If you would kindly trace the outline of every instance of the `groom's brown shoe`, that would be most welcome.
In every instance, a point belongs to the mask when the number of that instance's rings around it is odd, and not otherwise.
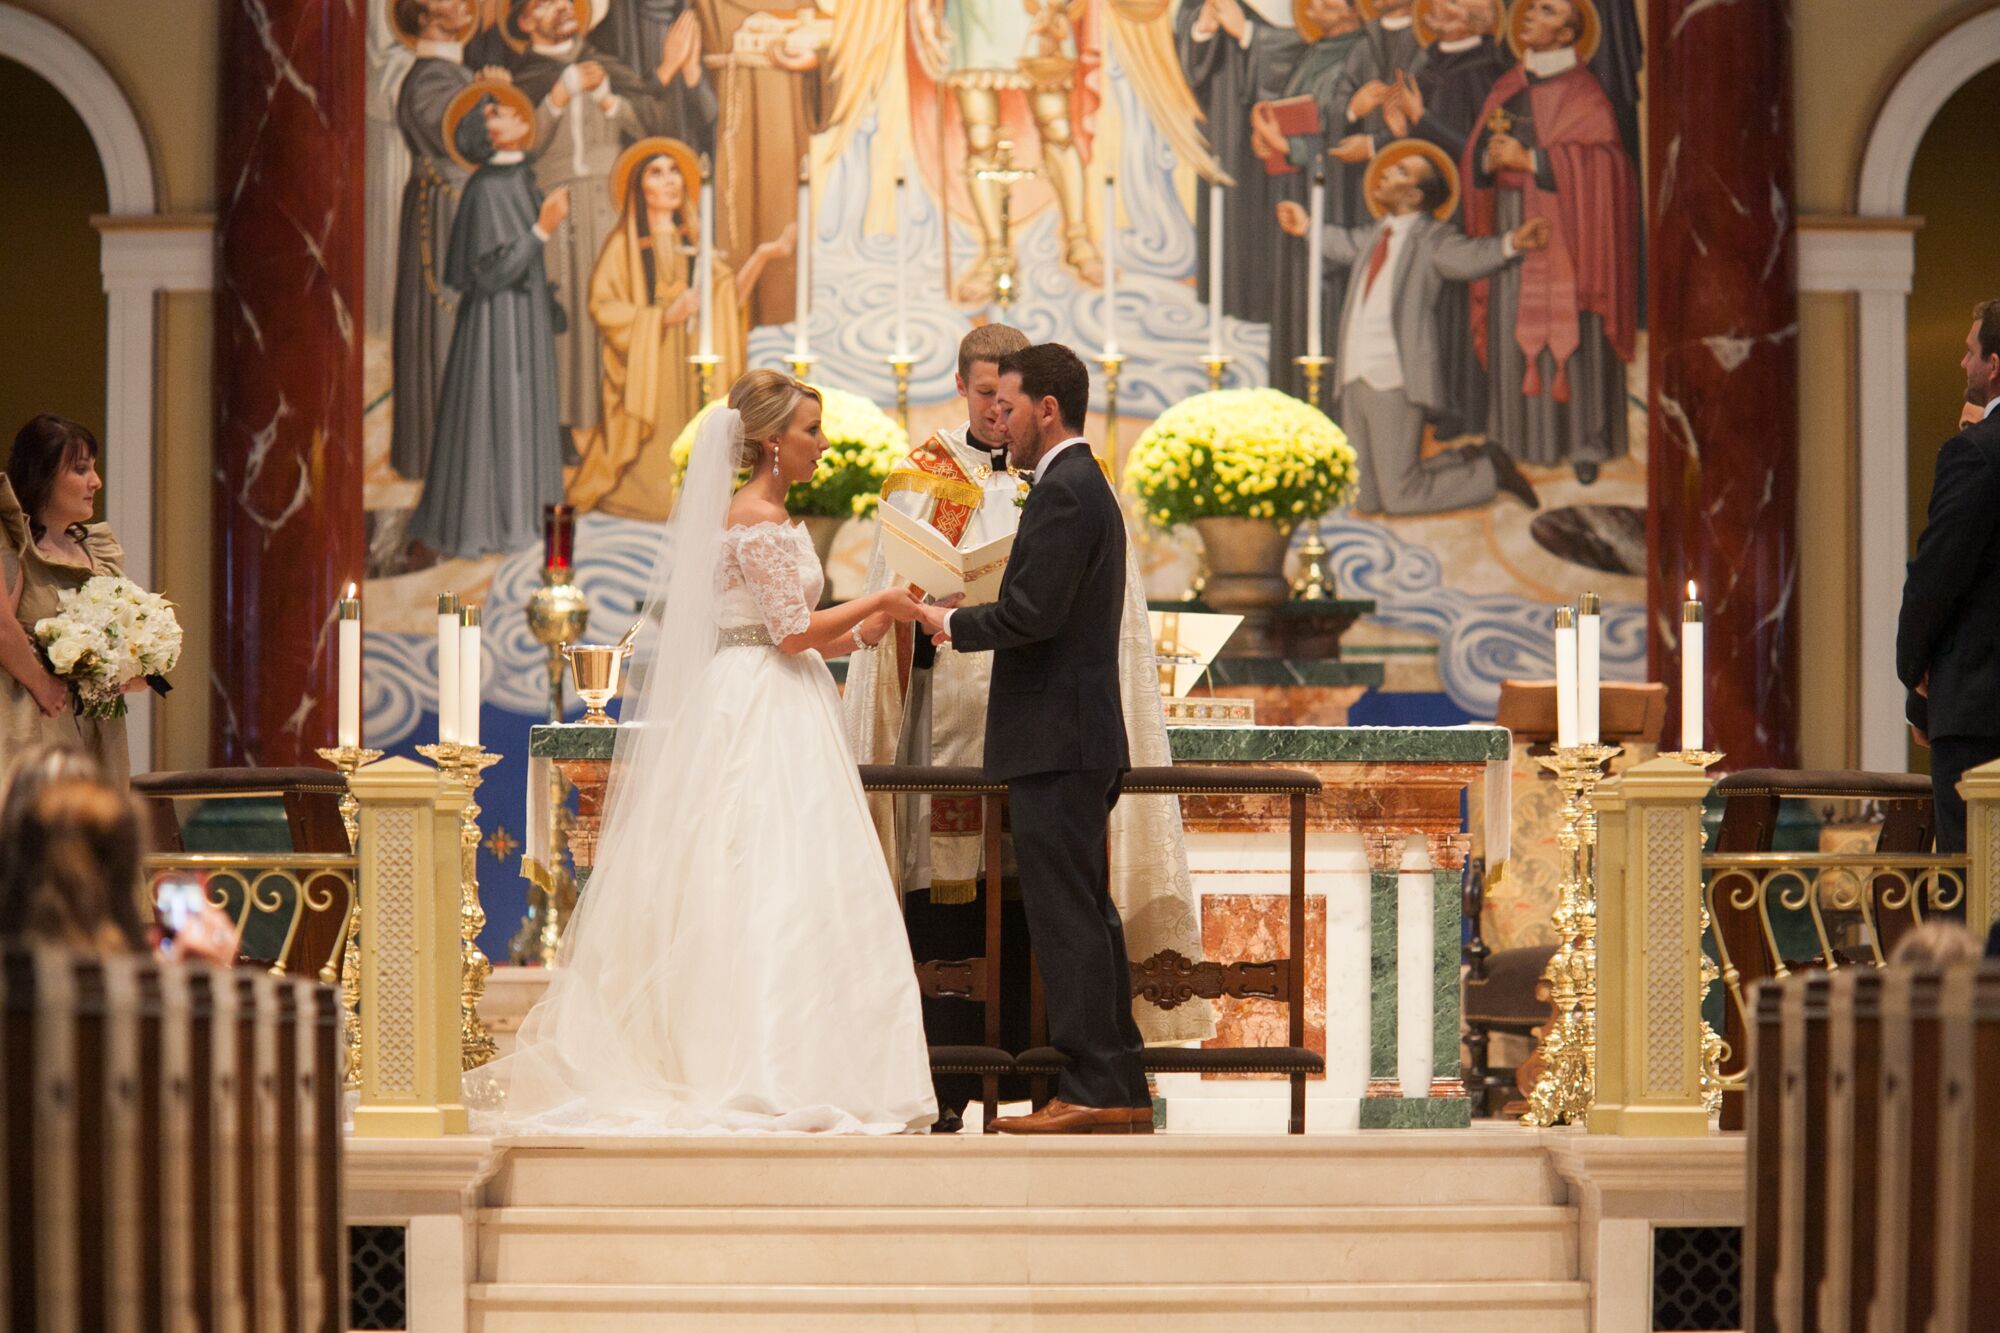
[[[1013,1134],[1150,1134],[1154,1131],[1152,1107],[1128,1107],[1096,1108],[1073,1105],[1056,1098],[1051,1100],[1041,1109],[1024,1116],[995,1118],[992,1126],[997,1132]]]

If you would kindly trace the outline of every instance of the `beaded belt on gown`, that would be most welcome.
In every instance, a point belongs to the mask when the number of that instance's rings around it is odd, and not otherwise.
[[[767,628],[758,624],[748,624],[721,628],[718,633],[718,648],[745,646],[774,647],[774,642]]]

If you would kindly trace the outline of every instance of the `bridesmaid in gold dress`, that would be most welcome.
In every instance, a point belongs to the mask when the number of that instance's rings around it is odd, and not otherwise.
[[[610,176],[611,198],[621,217],[593,268],[587,307],[601,337],[601,424],[586,443],[578,468],[567,485],[567,499],[580,511],[598,510],[624,518],[664,522],[675,498],[670,446],[701,405],[699,370],[690,360],[699,347],[699,301],[696,265],[697,215],[701,178],[693,150],[679,141],[654,136],[627,148]],[[788,227],[780,238],[756,248],[738,272],[718,249],[713,266],[713,352],[719,359],[713,383],[729,385],[744,369],[748,331],[744,305],[772,259],[792,253],[796,228]]]
[[[44,667],[30,638],[35,621],[58,613],[60,592],[82,586],[92,576],[122,574],[123,551],[106,525],[89,523],[102,482],[97,473],[98,442],[87,428],[64,417],[46,414],[34,417],[17,433],[5,474],[0,476],[0,776],[39,744],[87,751],[96,760],[105,779],[122,788],[129,783],[130,765],[124,718],[95,719],[78,717],[67,686]]]

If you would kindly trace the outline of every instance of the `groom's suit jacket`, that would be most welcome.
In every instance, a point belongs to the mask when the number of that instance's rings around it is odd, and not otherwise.
[[[1009,563],[994,603],[954,610],[950,626],[956,650],[995,652],[983,761],[988,775],[999,780],[1044,772],[1122,769],[1130,767],[1119,689],[1118,654],[1126,576],[1124,520],[1115,497],[1088,446],[1070,446],[1054,458],[1027,497]]]

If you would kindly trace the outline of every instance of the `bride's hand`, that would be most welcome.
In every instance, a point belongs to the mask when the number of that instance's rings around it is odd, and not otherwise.
[[[895,621],[905,623],[915,621],[921,604],[913,592],[906,588],[894,587],[879,592],[876,613],[885,615]]]

